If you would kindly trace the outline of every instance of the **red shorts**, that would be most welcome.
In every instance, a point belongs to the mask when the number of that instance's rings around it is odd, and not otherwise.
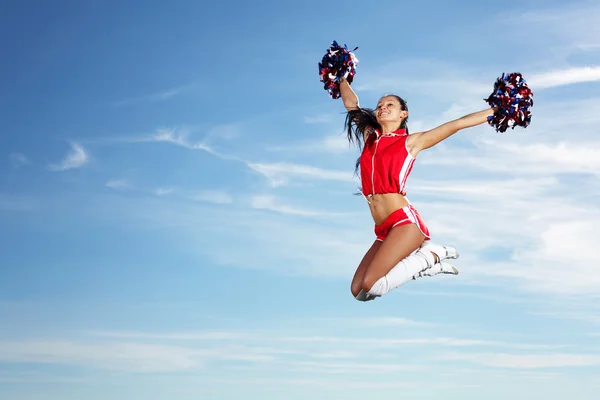
[[[414,223],[425,237],[428,241],[430,238],[430,234],[428,229],[417,210],[412,205],[408,205],[395,211],[387,217],[387,219],[380,225],[375,225],[375,232],[377,240],[383,241],[387,236],[391,230],[393,228],[397,226]]]

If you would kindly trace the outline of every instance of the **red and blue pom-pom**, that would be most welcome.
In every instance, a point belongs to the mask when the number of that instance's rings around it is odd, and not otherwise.
[[[492,107],[498,108],[493,116],[488,117],[488,123],[495,128],[497,132],[504,132],[509,128],[514,129],[517,125],[525,128],[531,123],[531,108],[533,105],[533,93],[520,73],[503,74],[497,80],[494,85],[494,91],[485,101]]]
[[[358,60],[353,53],[358,47],[350,51],[345,44],[342,48],[336,41],[333,41],[330,47],[319,64],[319,68],[320,82],[324,82],[324,89],[328,91],[331,98],[336,99],[341,96],[339,87],[340,77],[345,77],[350,85],[356,72]]]

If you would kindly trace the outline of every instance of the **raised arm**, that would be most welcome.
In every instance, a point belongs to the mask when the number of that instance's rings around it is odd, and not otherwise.
[[[493,115],[497,108],[489,108],[484,110],[469,114],[449,122],[443,124],[433,129],[427,131],[415,133],[410,135],[407,144],[412,155],[415,156],[422,150],[430,148],[451,136],[460,130],[482,124],[487,122],[488,117]]]
[[[340,94],[344,105],[348,112],[355,110],[359,110],[360,106],[358,97],[351,87],[347,80],[343,76],[340,79]],[[357,135],[359,131],[362,135],[363,143],[366,143],[368,136],[372,133],[374,128],[371,125],[358,115],[354,116],[352,120],[356,125],[356,130],[354,134]],[[352,125],[351,120],[347,119],[346,121],[349,137],[351,137]],[[350,118],[349,114],[347,118]]]
[[[359,101],[358,97],[351,87],[347,80],[343,77],[340,77],[340,94],[343,101],[344,105],[348,111],[359,108]]]

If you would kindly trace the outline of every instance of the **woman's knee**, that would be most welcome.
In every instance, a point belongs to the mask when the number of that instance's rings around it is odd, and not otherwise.
[[[352,282],[351,287],[351,292],[353,296],[354,297],[356,298],[358,296],[362,289],[361,283],[360,281],[358,282]]]
[[[363,277],[362,281],[360,283],[360,290],[362,290],[366,293],[369,292],[378,279],[381,279],[378,277],[374,277],[369,274],[365,274]]]

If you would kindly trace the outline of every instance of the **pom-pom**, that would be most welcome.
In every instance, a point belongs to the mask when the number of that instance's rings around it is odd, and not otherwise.
[[[514,129],[517,125],[525,128],[531,123],[531,108],[533,105],[533,93],[520,73],[503,74],[496,81],[494,85],[494,91],[485,101],[492,107],[498,108],[493,116],[488,117],[488,123],[495,128],[497,132],[504,132],[509,128]]]
[[[359,47],[354,48],[351,52],[346,45],[342,47],[334,40],[318,65],[319,67],[320,82],[324,82],[324,89],[328,91],[331,98],[336,99],[340,97],[340,92],[339,85],[341,77],[345,77],[349,84],[351,84],[356,71],[358,60],[353,52]]]

